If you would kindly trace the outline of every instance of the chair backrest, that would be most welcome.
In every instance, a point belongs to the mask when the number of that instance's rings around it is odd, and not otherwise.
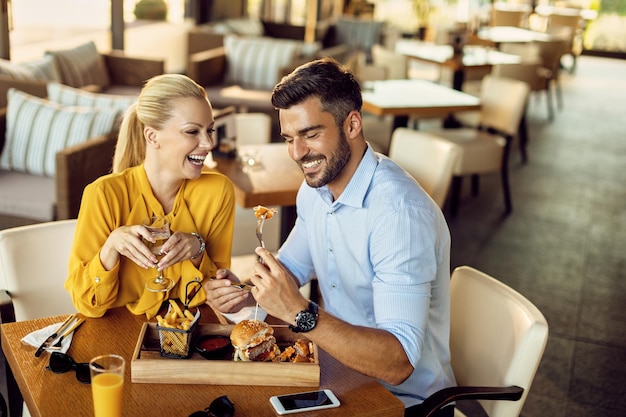
[[[570,27],[572,34],[574,34],[581,29],[581,25],[583,22],[583,18],[578,14],[563,14],[553,13],[549,15],[548,24],[548,28],[556,26],[565,27]]]
[[[529,85],[525,82],[509,78],[488,75],[483,78],[480,95],[481,103],[480,124],[485,127],[493,128],[507,135],[513,136],[517,133],[520,122],[525,110],[526,103],[529,91]]]
[[[408,78],[408,62],[407,57],[394,51],[390,50],[379,44],[372,45],[372,60],[374,65],[383,67],[387,69],[386,78],[389,79],[404,79]]]
[[[450,340],[452,365],[458,385],[479,386],[508,386],[515,385],[525,389],[520,401],[480,401],[482,406],[490,417],[515,417],[519,416],[543,354],[548,339],[548,324],[542,313],[527,299],[519,293],[496,279],[471,267],[463,266],[453,270],[451,281],[451,327]]]
[[[453,174],[453,168],[460,152],[457,146],[453,143],[428,133],[406,128],[396,128],[392,135],[389,157],[413,176],[422,187],[440,207],[444,205]]]
[[[270,142],[271,138],[271,127],[272,121],[270,115],[263,113],[237,113],[235,116],[235,123],[236,141],[237,145],[265,144]]]
[[[546,79],[542,76],[542,72],[541,70],[542,66],[540,62],[524,62],[517,64],[502,64],[494,65],[492,68],[491,74],[498,77],[502,77],[519,80],[527,83],[532,91],[544,90],[546,87]]]
[[[552,72],[551,78],[554,79],[558,78],[558,75],[561,58],[566,51],[567,43],[567,39],[554,39],[556,40],[544,41],[535,41],[534,44],[538,46],[539,54],[543,67]]]
[[[501,9],[494,7],[491,9],[490,26],[506,26],[523,27],[527,26],[527,22],[528,12],[523,10],[511,10]]]
[[[16,227],[0,231],[0,288],[9,291],[14,307],[16,320],[21,321],[42,317],[76,312],[69,294],[64,288],[64,283],[68,275],[68,264],[77,220],[73,219]]]
[[[501,43],[498,49],[502,52],[520,56],[523,63],[530,62],[540,62],[541,60],[539,46],[534,43]]]

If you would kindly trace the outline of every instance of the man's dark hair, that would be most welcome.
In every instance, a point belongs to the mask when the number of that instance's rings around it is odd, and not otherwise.
[[[302,102],[311,97],[319,97],[323,110],[332,114],[338,126],[342,125],[349,113],[354,110],[361,112],[362,104],[361,88],[353,73],[331,58],[323,58],[305,64],[297,68],[290,74],[286,76],[274,87],[272,95],[272,105],[278,109],[287,109]]]

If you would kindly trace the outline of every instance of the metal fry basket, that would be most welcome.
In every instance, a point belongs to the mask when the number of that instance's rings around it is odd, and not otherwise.
[[[184,359],[189,358],[193,337],[200,316],[200,312],[198,309],[194,319],[188,330],[168,327],[156,326],[159,334],[160,349],[160,353],[163,357]]]

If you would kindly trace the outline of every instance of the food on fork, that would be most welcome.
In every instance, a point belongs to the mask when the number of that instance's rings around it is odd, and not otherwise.
[[[273,328],[265,322],[258,320],[243,320],[233,327],[230,337],[231,342],[235,349],[234,358],[235,361],[270,361],[275,357],[280,355],[280,350],[277,346]]]
[[[274,214],[278,212],[276,208],[267,208],[263,206],[259,205],[258,205],[253,208],[257,219],[261,219],[261,218],[265,213],[265,219],[267,220],[273,217]]]

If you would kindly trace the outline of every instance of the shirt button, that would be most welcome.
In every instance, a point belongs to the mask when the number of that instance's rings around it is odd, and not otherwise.
[[[99,277],[95,277],[94,280],[95,283],[99,283],[100,282],[100,278]]]

